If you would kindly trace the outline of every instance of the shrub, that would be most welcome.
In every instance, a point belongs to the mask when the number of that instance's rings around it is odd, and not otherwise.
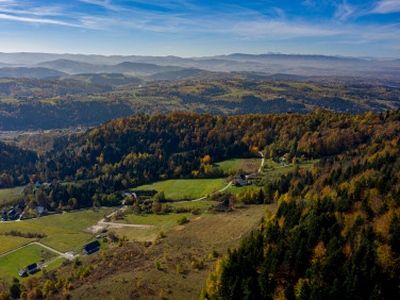
[[[157,259],[155,262],[155,266],[156,270],[161,270],[161,264]]]
[[[184,217],[179,218],[177,221],[179,225],[181,225],[188,222],[188,220],[186,216],[182,216]]]
[[[182,266],[178,263],[177,262],[176,269],[176,270],[179,275],[182,271]]]

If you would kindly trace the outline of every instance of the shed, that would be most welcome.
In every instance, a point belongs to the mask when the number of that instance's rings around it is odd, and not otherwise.
[[[85,254],[87,254],[89,255],[98,251],[99,251],[100,247],[100,243],[96,240],[96,241],[90,243],[85,246],[83,250],[84,250]]]
[[[20,269],[19,272],[19,276],[22,277],[26,277],[28,274],[26,269]]]

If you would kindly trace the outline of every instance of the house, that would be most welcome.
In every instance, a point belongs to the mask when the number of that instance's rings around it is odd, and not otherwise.
[[[137,199],[137,196],[135,192],[126,192],[122,195],[124,195],[124,197],[128,197],[132,198]]]
[[[83,248],[85,254],[89,255],[96,252],[100,250],[100,244],[97,240],[95,241],[90,243],[85,246],[84,249]]]
[[[28,274],[33,274],[39,271],[39,269],[36,263],[34,263],[26,267],[26,272],[27,270]]]
[[[19,276],[21,277],[25,277],[29,274],[28,273],[26,269],[20,269],[19,272]]]
[[[281,159],[281,163],[286,164],[287,164],[289,156],[289,153],[285,153],[282,157]]]
[[[241,174],[237,175],[232,181],[232,185],[237,186],[247,186],[249,184],[248,181],[248,180],[245,175]]]
[[[151,205],[150,204],[150,203],[146,201],[144,202],[140,205],[142,207]]]

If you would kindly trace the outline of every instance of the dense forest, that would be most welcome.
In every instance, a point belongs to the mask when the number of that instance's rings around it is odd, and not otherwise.
[[[252,113],[304,113],[311,112],[317,108],[325,108],[336,112],[361,113],[372,111],[378,113],[399,108],[400,89],[395,87],[343,81],[318,79],[306,81],[297,81],[283,78],[281,79],[250,79],[242,74],[231,74],[232,78],[193,80],[171,82],[163,81],[140,81],[140,79],[119,74],[83,74],[63,80],[10,79],[0,79],[0,130],[18,130],[64,128],[74,126],[97,126],[111,119],[130,115],[181,112],[207,113],[214,115],[240,115]]]
[[[380,117],[371,114],[363,118],[355,117],[362,124],[368,124],[371,136],[359,136],[363,141],[324,159],[310,171],[298,170],[283,176],[279,180],[267,184],[280,205],[273,215],[268,211],[258,230],[243,240],[239,248],[229,250],[228,255],[219,261],[217,269],[210,275],[202,295],[203,299],[394,299],[400,298],[399,278],[400,274],[400,156],[399,148],[400,115],[398,111]],[[310,134],[307,141],[304,135],[299,141],[308,143],[311,154],[317,149]],[[347,141],[354,139],[338,134],[340,140]],[[300,150],[303,146],[299,143],[296,149]],[[361,133],[353,128],[352,133]],[[326,121],[331,119],[325,114]]]
[[[15,146],[0,142],[0,188],[7,188],[20,185],[27,184],[30,180],[28,176],[29,174],[33,174],[36,170],[35,165],[38,158],[35,152],[21,149]]]

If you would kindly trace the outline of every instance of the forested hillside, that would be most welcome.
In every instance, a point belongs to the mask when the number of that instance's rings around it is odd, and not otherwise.
[[[328,157],[340,154],[372,142],[388,128],[394,128],[398,125],[397,116],[398,112],[391,114],[387,113],[378,115],[371,113],[361,115],[337,114],[320,109],[308,114],[250,115],[227,117],[202,114],[175,113],[167,115],[140,115],[113,120],[85,134],[65,139],[55,140],[53,152],[43,156],[36,166],[36,172],[31,176],[32,180],[53,181],[80,181],[84,182],[67,189],[66,185],[58,185],[53,189],[44,189],[48,197],[47,206],[51,208],[50,204],[56,199],[66,202],[71,198],[76,198],[78,207],[92,206],[93,196],[113,193],[148,182],[174,178],[202,178],[220,176],[221,172],[210,164],[226,159],[258,155],[254,149],[264,149],[267,157],[275,158],[280,157],[286,153],[291,161]]]
[[[37,156],[35,152],[21,149],[15,146],[10,145],[0,142],[0,188],[6,188],[20,185],[28,183],[29,179],[28,175],[34,173],[36,169],[35,164],[37,160]]]
[[[20,170],[33,180],[52,181],[2,204],[2,208],[18,203],[25,203],[30,211],[37,211],[36,206],[43,206],[47,212],[68,211],[76,208],[120,205],[123,199],[122,191],[145,183],[174,178],[205,178],[220,177],[224,172],[212,163],[236,157],[254,156],[262,149],[266,158],[289,166],[294,170],[272,176],[270,172],[260,173],[251,188],[242,188],[235,194],[216,194],[215,198],[241,203],[230,207],[237,212],[245,204],[277,204],[277,211],[267,211],[257,230],[243,240],[238,249],[231,249],[219,262],[215,271],[209,277],[201,297],[209,299],[370,299],[391,299],[400,297],[399,281],[400,268],[400,110],[378,114],[370,113],[359,114],[335,113],[322,109],[306,114],[253,114],[238,116],[213,116],[208,114],[180,113],[131,116],[110,121],[86,133],[54,140],[53,150],[40,158],[34,171],[26,169]],[[90,272],[81,278],[70,279],[79,286],[90,283],[96,286],[98,278],[92,278]],[[92,260],[78,269],[101,269],[108,273],[102,261]],[[121,257],[130,254],[131,248],[121,246]],[[299,167],[302,162],[314,161],[309,169]],[[5,152],[19,153],[19,149],[6,146]],[[33,165],[22,161],[21,166],[27,168]],[[44,288],[45,279],[36,285]],[[54,275],[53,279],[64,275]]]
[[[267,213],[258,230],[243,240],[239,248],[230,250],[227,256],[220,261],[215,272],[209,276],[202,298],[213,299],[271,299],[275,298],[298,299],[396,299],[400,297],[399,279],[400,271],[400,156],[399,148],[400,117],[398,110],[379,119],[373,115],[368,115],[363,118],[356,116],[357,123],[368,126],[369,138],[357,129],[349,129],[352,135],[342,135],[338,129],[332,136],[344,142],[353,142],[360,137],[361,141],[346,149],[342,148],[335,155],[325,159],[310,171],[297,170],[284,176],[277,181],[267,184],[279,203],[279,208],[275,214]],[[308,149],[309,154],[321,152],[328,154],[329,150],[319,148],[323,145],[332,145],[327,139],[325,143],[314,143],[323,139],[324,134],[310,134],[300,139],[297,149]]]
[[[74,126],[97,126],[111,119],[130,115],[184,112],[208,113],[214,115],[240,115],[252,113],[304,113],[311,112],[317,108],[325,108],[336,112],[361,113],[372,111],[378,113],[400,108],[400,91],[398,87],[383,86],[378,83],[372,84],[360,83],[332,78],[317,78],[306,81],[291,80],[291,76],[285,75],[268,77],[264,74],[233,73],[224,75],[229,77],[217,79],[197,79],[173,82],[147,81],[130,76],[119,74],[83,74],[58,80],[8,79],[0,79],[0,130],[19,130],[64,128]]]

